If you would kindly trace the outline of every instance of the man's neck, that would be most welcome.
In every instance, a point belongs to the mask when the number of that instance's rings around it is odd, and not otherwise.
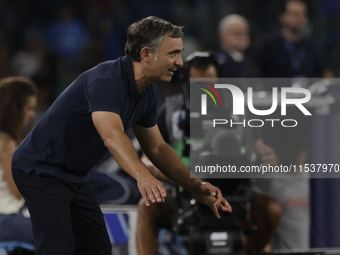
[[[143,92],[147,86],[154,82],[149,78],[145,69],[142,62],[137,62],[133,61],[132,64],[135,79],[137,87],[139,91],[139,92]]]
[[[244,52],[237,51],[234,49],[229,48],[225,47],[222,48],[225,50],[225,51],[234,61],[239,62],[243,61],[245,56],[244,57]]]

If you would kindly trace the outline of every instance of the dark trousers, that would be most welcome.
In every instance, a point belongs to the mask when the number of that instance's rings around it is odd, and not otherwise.
[[[103,216],[97,201],[89,183],[72,183],[43,173],[37,174],[34,170],[28,174],[18,169],[13,169],[12,172],[14,180],[19,190],[25,199],[31,216],[35,245],[36,255],[111,255],[112,248]]]

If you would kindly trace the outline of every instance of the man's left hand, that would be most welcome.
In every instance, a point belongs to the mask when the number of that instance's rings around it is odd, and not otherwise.
[[[227,212],[232,212],[232,209],[229,203],[224,199],[220,190],[216,187],[207,182],[201,182],[196,188],[194,192],[194,193],[199,200],[211,208],[214,214],[217,218],[221,218],[219,213],[219,209],[220,210]]]

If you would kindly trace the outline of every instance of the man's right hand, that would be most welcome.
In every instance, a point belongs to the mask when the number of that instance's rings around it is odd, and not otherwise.
[[[137,182],[138,188],[143,198],[145,205],[149,207],[151,201],[151,203],[161,202],[165,203],[166,192],[165,188],[163,186],[159,180],[158,180],[149,173],[148,173],[141,175],[137,180]]]

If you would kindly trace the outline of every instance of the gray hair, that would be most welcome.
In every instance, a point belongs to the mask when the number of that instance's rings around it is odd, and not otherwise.
[[[221,19],[219,23],[219,33],[221,33],[227,30],[231,24],[237,23],[240,24],[244,24],[247,26],[249,26],[247,19],[240,15],[236,14],[230,14]]]
[[[168,36],[172,38],[181,38],[184,36],[182,30],[183,27],[174,25],[167,21],[160,18],[154,16],[150,16],[132,24],[128,27],[127,40],[125,46],[125,54],[133,61],[141,61],[140,53],[141,49],[145,47],[149,47],[152,52],[157,53],[163,41],[164,36]]]

